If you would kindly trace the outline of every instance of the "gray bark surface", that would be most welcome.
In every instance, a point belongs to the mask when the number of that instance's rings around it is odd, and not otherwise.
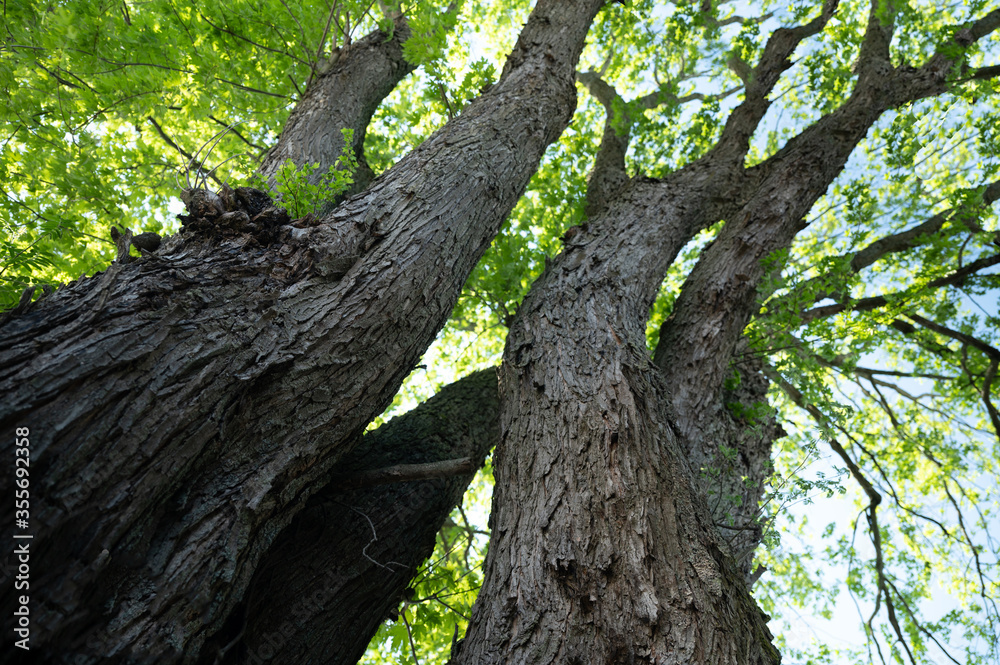
[[[667,388],[645,350],[644,323],[662,273],[703,219],[706,196],[720,181],[703,177],[712,171],[700,165],[663,182],[636,181],[598,218],[590,221],[535,284],[510,332],[501,373],[501,443],[495,457],[496,484],[486,578],[467,636],[454,656],[457,663],[595,663],[652,662],[773,663],[778,661],[762,616],[747,593],[745,581],[718,533],[670,420]]]
[[[298,165],[319,164],[309,180],[314,184],[335,165],[344,148],[342,128],[353,130],[351,148],[359,164],[349,194],[362,191],[375,176],[365,160],[363,146],[368,125],[379,104],[414,67],[403,58],[402,45],[410,35],[409,24],[401,17],[396,20],[391,37],[377,30],[340,51],[335,63],[325,72],[319,74],[308,87],[287,121],[277,143],[267,154],[260,168],[260,174],[269,179],[288,158]]]

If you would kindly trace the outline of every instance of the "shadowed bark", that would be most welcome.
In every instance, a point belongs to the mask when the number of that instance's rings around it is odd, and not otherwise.
[[[492,368],[471,375],[441,390],[436,396],[364,437],[362,443],[330,471],[334,481],[315,494],[264,556],[248,588],[246,598],[223,631],[213,637],[201,660],[213,664],[222,649],[226,649],[219,663],[314,663],[349,665],[358,661],[381,623],[396,609],[419,564],[432,552],[437,533],[498,438],[497,374]],[[365,471],[405,464],[427,464],[471,456],[472,471],[443,478],[381,485],[365,489],[342,489]]]

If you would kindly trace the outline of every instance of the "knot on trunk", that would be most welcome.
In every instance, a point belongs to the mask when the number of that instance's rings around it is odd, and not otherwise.
[[[198,188],[185,188],[180,195],[186,206],[188,215],[177,215],[182,224],[182,232],[215,238],[233,237],[242,234],[249,234],[261,244],[270,244],[276,240],[276,230],[291,221],[286,209],[277,207],[266,192],[247,187],[241,187],[234,190],[225,185],[216,192]]]

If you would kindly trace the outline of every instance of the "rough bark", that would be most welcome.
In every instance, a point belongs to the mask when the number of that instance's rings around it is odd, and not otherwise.
[[[416,569],[433,550],[436,534],[498,438],[497,380],[494,368],[471,375],[443,389],[433,398],[364,437],[364,441],[330,472],[334,480],[317,493],[279,536],[258,567],[244,599],[224,630],[213,636],[203,652],[202,663],[325,663],[329,665],[350,665],[358,661],[381,623],[396,609]],[[425,464],[471,456],[473,471],[445,478],[397,483],[361,489],[343,489],[351,480],[366,471],[402,464]]]
[[[291,114],[276,145],[268,152],[260,168],[260,174],[269,179],[288,158],[298,165],[319,164],[309,180],[314,184],[335,165],[344,148],[342,129],[351,129],[353,133],[351,147],[359,166],[348,194],[363,191],[375,176],[365,159],[363,147],[368,125],[379,104],[414,67],[403,58],[402,45],[410,35],[409,26],[402,16],[395,20],[392,36],[377,30],[340,51],[333,66],[313,80]]]
[[[575,236],[530,291],[510,332],[501,373],[501,442],[495,458],[496,485],[486,579],[467,637],[455,655],[459,663],[777,662],[764,621],[746,591],[745,581],[725,549],[672,428],[663,384],[645,349],[644,321],[664,272],[688,238],[707,221],[712,201],[726,184],[725,169],[708,159],[661,182],[635,180],[601,215]]]
[[[155,258],[120,265],[50,296],[0,329],[1,424],[32,428],[35,488],[32,517],[39,574],[35,581],[37,646],[55,653],[89,643],[97,653],[120,658],[169,662],[191,657],[240,600],[260,557],[368,422],[384,408],[450,313],[466,277],[523,191],[545,148],[563,131],[575,106],[574,70],[589,26],[602,2],[541,1],[529,19],[497,85],[356,197],[345,202],[315,227],[281,227],[268,245],[245,233],[186,234],[165,243]]]
[[[664,273],[685,242],[718,212],[717,203],[739,178],[729,159],[712,155],[660,182],[637,178],[596,218],[575,234],[530,291],[509,334],[501,376],[501,442],[495,460],[496,485],[486,581],[466,638],[454,656],[461,663],[535,662],[539,663],[698,662],[776,662],[762,617],[747,594],[744,579],[725,549],[673,432],[662,383],[645,350],[644,322]]]

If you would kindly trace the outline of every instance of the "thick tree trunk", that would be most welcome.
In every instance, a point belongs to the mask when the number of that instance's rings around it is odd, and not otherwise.
[[[823,28],[837,5],[833,2],[810,24],[774,32],[747,84],[743,103],[734,111],[716,147],[703,158],[660,182],[634,181],[609,202],[601,189],[589,209],[597,215],[567,241],[563,251],[534,285],[510,331],[501,372],[501,441],[495,457],[496,484],[486,579],[466,637],[453,656],[456,663],[778,663],[764,619],[747,592],[750,557],[761,535],[753,523],[776,427],[769,417],[757,433],[727,407],[723,385],[771,253],[788,245],[802,226],[799,221],[834,179],[869,126],[896,100],[907,75],[889,77],[887,29],[873,8],[856,91],[842,108],[816,123],[757,168],[742,168],[750,137],[768,108],[767,97],[799,41]],[[728,223],[691,274],[662,333],[655,365],[645,351],[644,324],[660,281],[682,245],[700,229],[721,218]],[[760,401],[767,386],[751,366],[738,401]],[[601,153],[617,169],[622,151],[605,138]],[[605,173],[593,173],[590,183],[600,183]],[[740,489],[743,474],[753,482]]]
[[[465,279],[525,187],[545,148],[563,131],[575,106],[574,68],[590,24],[602,1],[542,0],[529,20],[498,84],[359,195],[341,205],[318,226],[300,229],[284,226],[255,235],[200,222],[203,231],[170,239],[155,258],[114,266],[105,273],[57,292],[0,328],[0,425],[32,429],[33,476],[32,513],[36,647],[53,654],[85,644],[102,656],[163,662],[194,658],[206,636],[218,630],[242,596],[260,558],[369,421],[382,411],[450,313]],[[10,606],[13,589],[4,589],[3,599]]]
[[[644,322],[660,277],[685,241],[702,224],[703,204],[719,179],[706,179],[707,168],[678,173],[667,183],[636,182],[599,218],[578,234],[533,287],[510,332],[501,375],[501,442],[495,458],[496,485],[486,580],[466,638],[454,656],[458,663],[623,663],[777,663],[763,616],[747,593],[746,584],[714,524],[671,423],[666,388],[645,349]]]
[[[416,569],[433,550],[436,534],[462,496],[470,480],[498,439],[498,412],[496,371],[489,369],[471,375],[447,387],[415,409],[364,437],[364,441],[330,472],[333,480],[314,496],[277,539],[259,565],[242,602],[223,631],[216,633],[203,651],[202,664],[253,663],[270,660],[280,652],[280,663],[324,663],[328,665],[351,665],[358,661],[381,623],[396,609]],[[470,458],[469,471],[457,475],[350,489],[352,484],[364,479],[363,472],[401,465],[432,465],[458,458]]]

